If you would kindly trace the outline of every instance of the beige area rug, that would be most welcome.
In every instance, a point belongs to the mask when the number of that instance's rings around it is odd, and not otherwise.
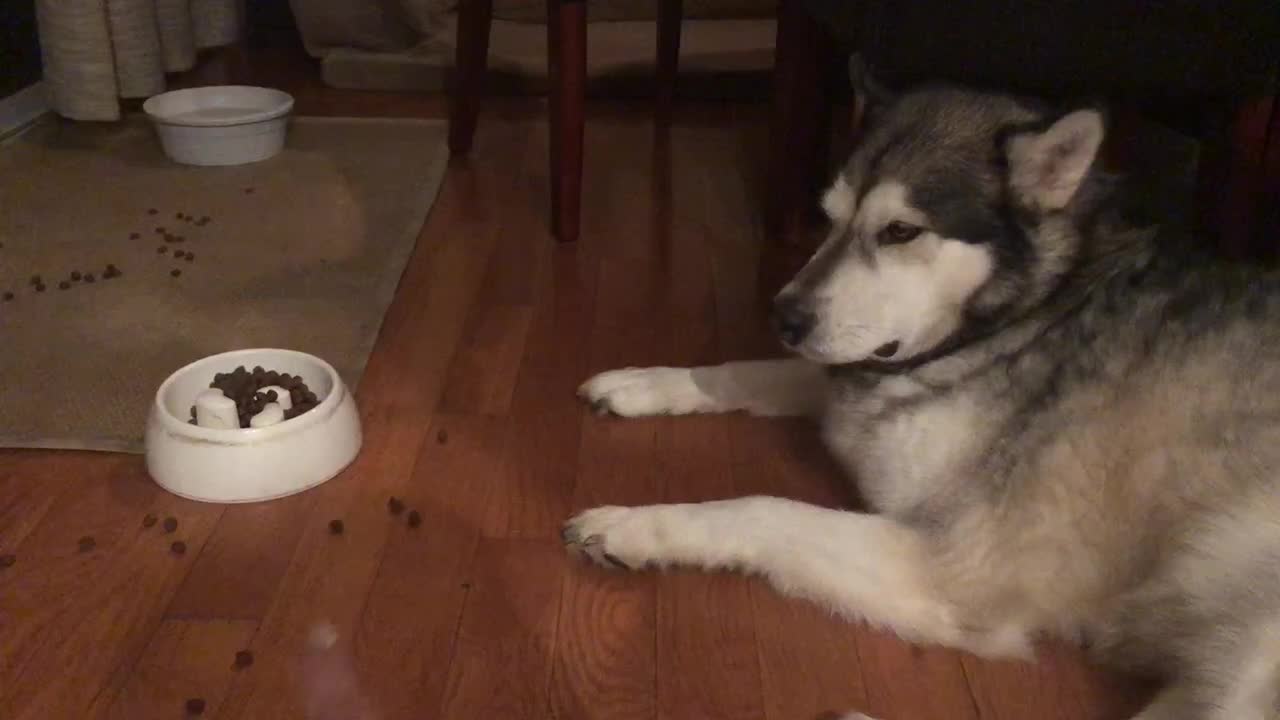
[[[297,118],[292,124],[285,152],[262,163],[226,168],[176,166],[164,157],[150,127],[139,119],[103,127],[47,121],[0,147],[0,447],[64,448],[140,452],[146,416],[156,388],[174,369],[203,356],[237,348],[268,346],[303,350],[329,360],[354,389],[446,168],[445,125],[434,121]],[[104,278],[109,264],[121,271],[118,277]],[[32,283],[39,275],[43,293]]]

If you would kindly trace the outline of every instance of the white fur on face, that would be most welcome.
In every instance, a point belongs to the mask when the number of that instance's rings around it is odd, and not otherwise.
[[[805,300],[817,317],[815,328],[798,349],[801,354],[821,363],[848,363],[871,357],[876,349],[894,341],[900,343],[896,352],[884,360],[904,360],[934,348],[959,326],[964,303],[990,278],[994,262],[988,247],[939,236],[927,228],[927,217],[907,203],[907,189],[899,182],[884,182],[871,189],[860,203],[847,231],[856,235],[852,247],[844,247],[840,257],[831,261],[827,277],[821,278]],[[857,248],[863,238],[873,238],[887,225],[895,220],[926,228],[918,237],[907,243],[881,246],[868,239],[871,257]]]

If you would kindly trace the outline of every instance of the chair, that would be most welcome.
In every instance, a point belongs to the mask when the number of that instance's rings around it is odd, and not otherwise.
[[[551,92],[549,103],[550,129],[551,231],[560,242],[573,242],[579,238],[583,161],[584,97],[586,81],[587,17],[585,0],[547,0],[548,63]],[[458,12],[455,89],[450,116],[449,145],[452,154],[462,156],[471,149],[482,99],[492,15],[492,0],[460,0]],[[678,68],[683,0],[659,0],[657,43],[657,77],[655,87],[655,122],[664,125],[670,121]]]

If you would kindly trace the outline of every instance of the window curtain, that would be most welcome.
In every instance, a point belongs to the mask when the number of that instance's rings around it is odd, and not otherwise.
[[[240,38],[243,13],[242,0],[37,0],[37,17],[43,62],[43,80],[52,109],[62,116],[77,120],[108,121],[121,119],[120,98],[147,98],[166,90],[166,74],[192,69],[198,50],[232,44]]]

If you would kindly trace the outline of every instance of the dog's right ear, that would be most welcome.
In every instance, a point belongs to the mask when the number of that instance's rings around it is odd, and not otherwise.
[[[852,54],[849,60],[849,74],[852,87],[860,102],[863,102],[867,111],[874,111],[891,103],[897,97],[875,79],[865,61],[859,54]]]

